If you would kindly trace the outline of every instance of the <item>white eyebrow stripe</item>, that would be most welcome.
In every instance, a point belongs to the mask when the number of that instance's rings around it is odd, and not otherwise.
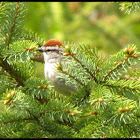
[[[44,48],[47,49],[51,50],[52,48],[52,50],[55,49],[59,49],[59,47],[57,46],[48,46]]]
[[[46,46],[48,47],[42,46],[42,50],[45,51],[50,51],[48,50],[53,51],[65,51],[61,48],[57,46],[59,45],[55,46]]]

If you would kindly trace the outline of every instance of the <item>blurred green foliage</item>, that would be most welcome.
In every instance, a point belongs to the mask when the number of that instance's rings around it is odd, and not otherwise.
[[[128,10],[130,4],[132,8],[132,2],[74,2],[25,2],[27,9],[27,13],[25,25],[25,29],[31,30],[41,36],[46,41],[53,38],[63,41],[77,42],[89,44],[101,51],[105,58],[112,54],[116,53],[121,49],[126,47],[129,44],[136,44],[138,47],[140,43],[139,36],[140,38],[140,26],[139,22],[140,20],[139,11],[136,10],[131,12],[129,8],[129,14],[123,10]],[[42,72],[44,64],[38,64],[35,72],[40,78],[44,78],[44,73]]]
[[[87,43],[93,45],[93,47],[96,47],[101,50],[104,54],[106,56],[113,54],[121,49],[125,47],[129,44],[134,44],[139,45],[140,43],[139,36],[140,38],[140,32],[139,19],[140,21],[139,11],[135,10],[135,11],[128,14],[123,11],[123,9],[125,2],[122,3],[118,2],[26,2],[27,9],[28,9],[27,13],[27,17],[25,25],[25,28],[33,31],[37,33],[43,37],[45,41],[46,41],[52,38],[58,39],[62,41],[67,41]]]

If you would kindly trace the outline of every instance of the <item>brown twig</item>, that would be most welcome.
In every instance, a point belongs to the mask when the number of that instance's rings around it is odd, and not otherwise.
[[[31,58],[31,60],[39,62],[44,63],[44,59],[42,54],[39,54],[35,53],[33,54],[34,58]]]

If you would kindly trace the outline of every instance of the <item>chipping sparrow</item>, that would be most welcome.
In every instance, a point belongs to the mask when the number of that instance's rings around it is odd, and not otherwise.
[[[62,46],[62,42],[58,40],[54,39],[50,39],[52,40],[47,41],[44,45],[37,50],[38,51],[42,52],[43,54],[45,64],[44,65],[44,70],[45,78],[50,81],[51,81],[51,82],[54,87],[54,89],[60,93],[64,94],[68,96],[75,90],[74,88],[69,86],[65,84],[65,80],[61,78],[61,81],[59,77],[58,79],[59,72],[57,71],[57,67],[60,61],[62,64],[64,61],[61,56],[62,56],[62,55],[65,51],[61,48],[59,47]]]

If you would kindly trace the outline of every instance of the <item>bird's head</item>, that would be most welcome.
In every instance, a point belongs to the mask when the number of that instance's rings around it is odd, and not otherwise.
[[[47,41],[43,46],[36,50],[43,53],[44,59],[45,60],[52,59],[56,59],[60,57],[64,51],[62,48],[59,47],[62,46],[62,42],[58,40],[54,39],[51,39]]]

